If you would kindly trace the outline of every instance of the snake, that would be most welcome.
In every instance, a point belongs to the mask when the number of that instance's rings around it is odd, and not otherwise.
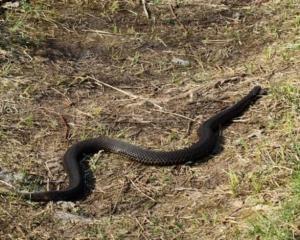
[[[86,157],[97,153],[101,150],[122,155],[143,164],[163,166],[184,164],[189,163],[193,164],[199,162],[212,154],[217,144],[221,128],[227,125],[235,118],[241,115],[262,93],[262,88],[256,85],[247,95],[233,105],[224,109],[201,124],[197,131],[198,137],[198,141],[187,147],[181,149],[170,151],[163,151],[146,149],[123,141],[102,136],[81,141],[74,144],[65,152],[63,159],[63,166],[68,176],[69,184],[65,189],[52,191],[28,192],[18,191],[17,195],[24,199],[38,202],[61,201],[73,201],[81,199],[85,189],[84,170],[81,168],[80,161]]]

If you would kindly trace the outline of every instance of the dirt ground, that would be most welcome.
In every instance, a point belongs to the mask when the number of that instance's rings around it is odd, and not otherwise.
[[[60,189],[66,186],[66,177],[61,162],[64,153],[74,142],[101,135],[110,136],[153,149],[169,150],[183,147],[197,141],[197,129],[204,120],[237,101],[255,86],[260,85],[269,92],[222,132],[223,141],[216,154],[205,162],[196,166],[181,166],[165,167],[145,166],[113,154],[99,153],[88,161],[95,179],[93,192],[84,200],[73,203],[63,202],[42,204],[0,195],[0,239],[257,239],[297,239],[300,225],[296,208],[292,220],[280,222],[278,234],[266,229],[262,231],[253,223],[276,216],[286,201],[294,197],[289,182],[299,165],[299,99],[300,2],[295,0],[271,1],[231,0],[149,1],[145,7],[141,1],[64,0],[58,1],[31,0],[7,5],[0,18],[0,192],[15,187],[29,191],[45,189]]]

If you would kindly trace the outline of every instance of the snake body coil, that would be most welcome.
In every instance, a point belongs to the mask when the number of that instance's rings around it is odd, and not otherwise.
[[[144,149],[122,141],[109,138],[103,136],[79,142],[71,146],[66,152],[63,160],[64,168],[68,175],[69,179],[69,185],[67,189],[56,191],[34,192],[31,193],[19,192],[18,195],[26,199],[34,201],[71,201],[81,198],[84,191],[84,175],[79,163],[84,156],[94,154],[101,150],[107,151],[123,155],[143,164],[154,165],[175,165],[190,162],[198,162],[205,157],[211,154],[217,142],[219,135],[220,127],[228,123],[234,118],[238,116],[255,100],[256,100],[261,91],[261,87],[256,86],[243,98],[232,106],[218,113],[210,118],[201,125],[198,130],[199,141],[186,148],[173,151],[156,151]]]

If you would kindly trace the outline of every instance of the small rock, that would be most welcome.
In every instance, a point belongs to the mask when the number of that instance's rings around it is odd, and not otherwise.
[[[185,66],[189,66],[190,65],[190,61],[181,59],[179,58],[174,57],[172,60],[172,63],[179,65]]]
[[[18,8],[20,6],[20,2],[18,1],[14,1],[16,2],[8,2],[4,3],[1,7],[6,9],[13,8]]]

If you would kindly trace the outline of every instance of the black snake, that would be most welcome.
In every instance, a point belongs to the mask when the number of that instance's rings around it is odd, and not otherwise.
[[[32,193],[22,192],[16,193],[23,198],[35,201],[71,201],[79,199],[84,191],[85,186],[84,181],[84,174],[79,163],[84,156],[94,154],[101,150],[107,151],[123,155],[143,164],[154,165],[175,165],[189,162],[193,163],[198,162],[205,157],[209,156],[212,152],[217,142],[221,126],[228,124],[232,119],[238,116],[254,101],[258,98],[262,91],[260,86],[256,86],[244,97],[240,101],[211,117],[200,126],[198,130],[199,141],[186,148],[173,151],[157,151],[149,150],[118,140],[113,139],[103,136],[79,142],[71,146],[66,152],[63,160],[64,168],[68,175],[69,179],[69,185],[66,189],[57,191],[33,192]]]

